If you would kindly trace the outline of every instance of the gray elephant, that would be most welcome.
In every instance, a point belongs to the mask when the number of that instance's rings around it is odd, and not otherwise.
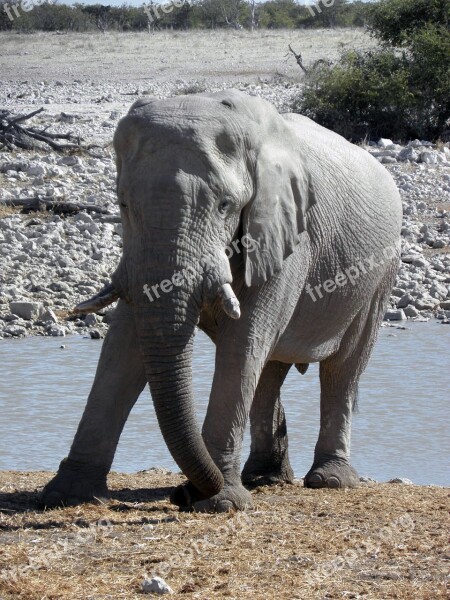
[[[105,340],[91,393],[68,457],[43,491],[42,502],[48,506],[77,503],[108,495],[106,479],[124,423],[139,395],[148,381],[161,430],[171,454],[190,482],[174,490],[172,501],[182,507],[211,512],[250,506],[252,497],[242,483],[291,481],[293,476],[288,457],[285,418],[279,391],[292,364],[303,374],[310,363],[320,362],[320,429],[311,468],[305,477],[305,485],[312,488],[356,486],[359,479],[349,460],[351,420],[360,376],[367,363],[398,268],[401,204],[396,187],[388,172],[366,152],[299,114],[280,114],[268,102],[231,90],[219,93],[137,101],[119,124],[114,139],[117,162],[117,190],[123,226],[123,256],[110,284],[94,298],[78,306],[78,312],[95,311],[120,297],[116,313]],[[198,325],[216,344],[215,372],[206,416],[201,434],[194,413],[191,365],[194,336]],[[250,416],[251,451],[241,477],[240,466],[243,432]]]

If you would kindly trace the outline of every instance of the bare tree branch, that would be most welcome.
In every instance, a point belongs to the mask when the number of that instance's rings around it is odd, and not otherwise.
[[[293,54],[298,65],[304,72],[306,75],[308,72],[308,71],[303,64],[303,61],[301,53],[296,53],[292,48],[290,44],[289,43],[288,49],[289,47],[289,51]]]
[[[47,131],[49,125],[43,129],[38,129],[35,127],[25,127],[21,124],[45,110],[43,107],[25,115],[12,115],[10,111],[4,109],[0,109],[0,149],[5,147],[12,151],[14,147],[31,150],[36,148],[34,141],[42,142],[58,152],[63,152],[67,150],[81,150],[81,138],[70,133],[52,133]],[[72,143],[62,144],[55,140],[66,140]]]

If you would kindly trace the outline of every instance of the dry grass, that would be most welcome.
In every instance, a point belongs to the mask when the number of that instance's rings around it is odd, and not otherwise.
[[[0,202],[0,219],[11,215],[20,213],[21,208],[7,206],[3,205]]]
[[[169,489],[182,479],[179,475],[136,474],[132,475],[112,474],[109,478],[114,500],[106,506],[93,505],[42,512],[35,508],[36,490],[49,479],[50,473],[0,473],[0,528],[2,545],[0,552],[0,598],[41,599],[139,599],[144,573],[152,574],[159,570],[179,598],[238,598],[291,600],[295,598],[434,599],[446,597],[445,581],[448,565],[448,489],[389,484],[365,486],[348,492],[305,489],[299,485],[258,489],[253,492],[255,509],[247,513],[208,515],[178,512],[167,500]]]
[[[139,79],[163,81],[180,79],[185,80],[203,78],[225,80],[254,80],[258,76],[272,76],[277,73],[290,77],[299,77],[301,72],[292,56],[287,57],[289,43],[302,54],[306,65],[320,58],[336,59],[343,48],[373,46],[374,42],[363,29],[345,29],[268,31],[251,32],[221,31],[159,32],[150,35],[146,33],[126,33],[86,34],[72,33],[63,36],[46,33],[19,35],[15,33],[0,33],[0,71],[3,80],[23,78],[32,81],[59,78],[66,80],[89,78],[110,81],[129,81]]]

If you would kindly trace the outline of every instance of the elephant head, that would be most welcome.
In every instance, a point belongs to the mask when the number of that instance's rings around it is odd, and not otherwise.
[[[228,91],[210,95],[183,96],[165,100],[145,99],[136,102],[118,126],[114,140],[117,162],[117,190],[123,226],[123,257],[109,287],[76,308],[80,312],[96,310],[122,296],[132,305],[143,359],[159,423],[169,450],[184,473],[204,497],[217,494],[223,484],[222,475],[208,454],[196,422],[193,405],[191,359],[194,333],[202,309],[217,302],[231,318],[239,317],[238,303],[232,291],[232,275],[226,249],[234,239],[244,239],[252,243],[242,243],[242,278],[248,287],[261,285],[282,267],[283,262],[293,251],[301,235],[307,235],[307,211],[315,202],[305,152],[281,115],[268,103],[236,91]]]

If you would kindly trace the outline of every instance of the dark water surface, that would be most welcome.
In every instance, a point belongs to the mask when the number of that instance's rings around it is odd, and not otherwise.
[[[450,381],[450,327],[430,322],[408,324],[406,330],[383,328],[360,387],[359,412],[354,416],[352,444],[353,463],[359,473],[383,481],[396,477],[406,477],[419,484],[450,485],[449,457],[450,453],[449,419]],[[61,458],[66,456],[91,386],[102,342],[75,336],[65,338],[36,338],[0,341],[0,470],[55,470]],[[297,476],[303,476],[310,467],[318,431],[319,409],[318,365],[312,365],[303,377],[293,367],[283,387],[283,401],[286,409],[290,444],[291,463]],[[133,472],[153,466],[164,466],[178,471],[161,437],[149,395],[147,390],[139,399],[124,430],[113,466],[113,470]],[[204,415],[212,378],[214,359],[214,345],[200,332],[195,340],[194,385],[200,419]]]

